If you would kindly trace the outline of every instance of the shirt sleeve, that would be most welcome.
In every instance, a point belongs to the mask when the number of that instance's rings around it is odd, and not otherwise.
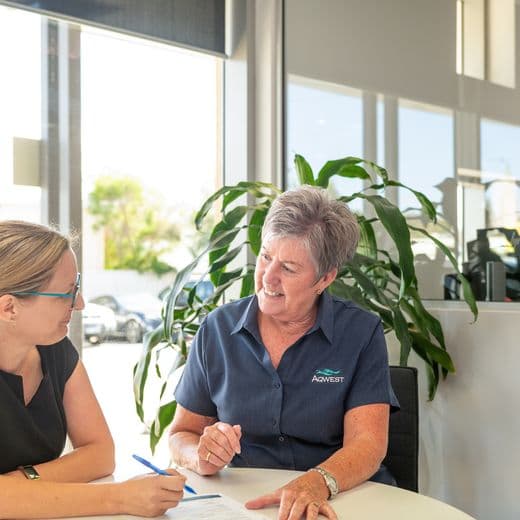
[[[399,409],[399,403],[393,391],[390,380],[390,374],[388,362],[388,356],[386,343],[382,326],[379,320],[365,347],[361,350],[351,387],[346,397],[345,406],[345,412],[356,407],[369,404],[386,403],[391,406],[391,412],[395,411]]]
[[[200,327],[192,342],[186,364],[183,373],[174,393],[176,401],[183,407],[192,412],[208,417],[217,417],[217,410],[215,405],[211,398],[208,382],[207,361],[206,357],[207,341],[207,322],[205,319]]]

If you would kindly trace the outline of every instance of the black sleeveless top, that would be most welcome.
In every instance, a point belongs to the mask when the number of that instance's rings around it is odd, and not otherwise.
[[[40,355],[43,377],[41,383],[32,399],[26,406],[24,402],[22,377],[0,370],[0,474],[14,470],[21,465],[34,465],[56,459],[62,453],[66,440],[67,426],[63,403],[64,386],[77,364],[79,356],[69,339],[65,338],[54,345],[37,346]]]

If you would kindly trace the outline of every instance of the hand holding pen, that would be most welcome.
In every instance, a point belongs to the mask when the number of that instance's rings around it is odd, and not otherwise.
[[[132,457],[139,462],[156,473],[161,475],[172,476],[168,472],[159,468],[153,464],[149,461],[138,455],[134,454],[133,453]],[[186,484],[184,484],[184,490],[192,494],[196,494],[196,492],[193,488]]]

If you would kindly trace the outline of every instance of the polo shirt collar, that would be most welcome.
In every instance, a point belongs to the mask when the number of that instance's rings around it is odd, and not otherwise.
[[[331,345],[333,340],[334,315],[333,306],[333,301],[331,295],[325,290],[319,298],[318,305],[318,312],[316,322],[306,334],[306,336],[320,329]],[[243,314],[238,321],[235,327],[231,331],[232,335],[244,329],[251,333],[258,341],[261,341],[258,326],[257,316],[258,310],[258,301],[256,295],[253,295]]]

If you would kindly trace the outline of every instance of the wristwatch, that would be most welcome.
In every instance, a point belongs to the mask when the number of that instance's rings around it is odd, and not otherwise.
[[[25,465],[23,466],[19,466],[17,469],[23,473],[27,479],[32,480],[36,480],[40,479],[40,476],[36,469],[31,465]]]
[[[329,491],[329,499],[337,495],[339,490],[337,482],[335,477],[331,473],[324,469],[318,466],[310,469],[310,471],[314,471],[318,472],[322,476]]]

